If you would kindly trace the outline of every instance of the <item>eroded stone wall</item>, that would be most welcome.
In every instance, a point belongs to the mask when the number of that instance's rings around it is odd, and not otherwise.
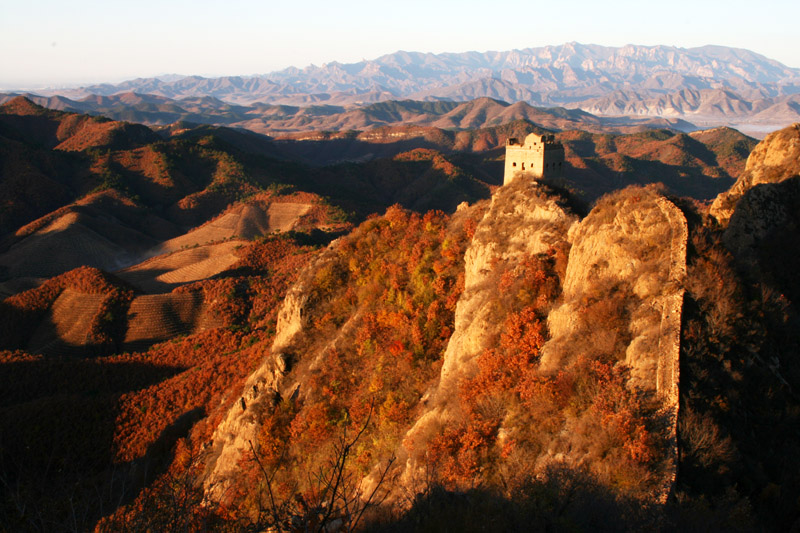
[[[671,468],[665,477],[658,499],[664,504],[673,490],[677,475],[678,453],[677,428],[679,405],[680,363],[680,348],[683,300],[685,291],[684,286],[687,273],[686,261],[688,238],[688,226],[683,212],[676,206],[665,198],[659,198],[658,206],[669,220],[672,231],[670,242],[670,267],[669,282],[675,289],[664,298],[659,339],[658,363],[656,391],[662,402],[661,417],[667,427],[668,458]]]

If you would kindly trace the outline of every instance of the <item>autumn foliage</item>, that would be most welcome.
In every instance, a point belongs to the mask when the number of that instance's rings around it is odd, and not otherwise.
[[[538,366],[540,351],[548,336],[546,325],[547,312],[560,293],[560,283],[555,271],[555,251],[548,255],[527,258],[516,268],[499,273],[500,301],[507,314],[497,342],[478,357],[476,375],[461,382],[459,396],[463,417],[460,423],[446,427],[429,442],[426,459],[435,471],[435,478],[446,487],[461,490],[476,487],[503,487],[514,491],[531,481],[552,458],[548,449],[559,449],[564,428],[570,428],[568,449],[582,449],[592,458],[589,468],[601,483],[618,490],[635,492],[646,486],[650,466],[660,453],[651,433],[648,410],[634,391],[627,389],[628,371],[624,366],[601,354],[585,354],[553,374],[541,373]]]
[[[0,478],[16,487],[18,510],[20,524],[31,524],[38,518],[29,511],[35,508],[43,520],[60,523],[77,510],[62,506],[71,499],[80,503],[81,520],[95,521],[101,509],[132,499],[145,484],[155,483],[134,501],[150,510],[155,497],[171,483],[171,476],[186,477],[179,455],[172,465],[173,445],[192,432],[186,453],[197,455],[201,443],[208,440],[218,420],[218,408],[228,391],[239,386],[265,355],[274,331],[275,311],[311,250],[295,244],[283,236],[253,243],[240,250],[242,259],[228,275],[181,290],[202,291],[211,311],[219,314],[220,326],[152,346],[148,351],[87,358],[32,355],[19,351],[1,351],[3,407],[0,412]],[[106,294],[121,299],[133,293],[96,269],[82,268],[54,278],[36,289],[5,300],[5,313],[44,313],[65,288],[83,292]],[[79,470],[81,483],[72,484]],[[120,516],[127,516],[131,509],[123,508]],[[48,479],[47,487],[39,484],[40,479]],[[242,294],[230,290],[243,287]]]
[[[344,428],[359,428],[369,417],[370,423],[352,453],[352,466],[362,475],[376,462],[389,456],[417,414],[420,398],[437,375],[443,353],[452,330],[453,312],[463,285],[463,256],[467,243],[464,218],[455,219],[437,211],[420,215],[392,206],[383,217],[372,218],[337,243],[336,247],[320,256],[318,267],[306,273],[310,303],[303,319],[309,326],[287,351],[293,367],[293,374],[304,381],[299,399],[286,399],[264,418],[258,446],[261,461],[268,470],[286,464],[293,466],[282,469],[274,485],[286,495],[306,490],[301,472],[312,472],[323,465]],[[240,516],[249,505],[255,505],[254,495],[243,486],[235,508],[224,511]],[[254,461],[244,467],[243,479],[257,479],[259,475]]]

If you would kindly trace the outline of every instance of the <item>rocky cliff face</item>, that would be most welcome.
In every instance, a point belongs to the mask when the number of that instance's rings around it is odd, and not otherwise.
[[[677,433],[680,337],[688,234],[687,222],[681,210],[653,189],[627,189],[601,200],[588,216],[570,232],[571,248],[563,289],[562,303],[549,314],[548,321],[551,338],[543,347],[540,370],[555,374],[571,360],[589,354],[618,360],[631,369],[628,387],[642,395],[644,401],[653,402],[662,424],[660,432],[667,445],[661,468],[662,478],[656,496],[659,501],[665,502],[674,485],[677,469]],[[580,454],[571,453],[568,437],[551,446],[550,456],[578,464],[583,460]]]
[[[751,189],[759,185],[777,183],[800,174],[800,123],[769,134],[751,153],[746,164],[745,170],[730,190],[719,195],[711,206],[710,212],[724,227],[728,224],[740,199]]]
[[[304,328],[303,309],[308,303],[309,288],[313,275],[328,259],[335,242],[306,267],[296,283],[288,292],[277,318],[276,333],[269,353],[265,354],[262,364],[249,376],[238,398],[231,400],[225,416],[215,431],[207,449],[208,456],[203,484],[207,499],[223,503],[239,471],[239,462],[257,445],[256,438],[261,426],[261,415],[283,398],[298,394],[299,390],[297,384],[286,386],[284,379],[292,360],[284,351]]]
[[[800,294],[795,282],[797,269],[800,265],[796,251],[796,235],[800,226],[800,137],[800,124],[795,124],[767,136],[753,151],[748,159],[745,171],[730,190],[719,195],[711,207],[711,213],[724,227],[723,240],[725,247],[733,254],[740,269],[753,280],[769,285],[778,292],[795,300]]]
[[[584,220],[570,232],[572,245],[564,282],[562,304],[551,312],[548,321],[551,339],[544,347],[540,368],[553,373],[564,365],[565,360],[576,355],[575,348],[584,346],[582,338],[593,337],[593,350],[598,352],[624,349],[624,361],[632,370],[632,385],[644,390],[668,393],[671,378],[660,384],[659,367],[669,363],[653,355],[676,351],[675,342],[680,330],[681,285],[685,276],[686,246],[688,232],[684,216],[674,204],[653,190],[639,189],[616,194],[601,201]],[[610,291],[619,299],[621,309],[618,323],[597,324],[580,321],[581,309],[591,300]]]
[[[444,358],[439,389],[445,394],[453,388],[458,380],[473,371],[474,359],[491,341],[496,340],[500,324],[490,318],[493,299],[497,289],[497,280],[493,278],[494,263],[499,262],[512,267],[528,256],[544,253],[557,247],[567,246],[565,238],[570,227],[577,222],[577,218],[534,182],[524,180],[520,183],[502,187],[493,197],[491,206],[484,216],[465,255],[465,288],[456,308],[454,333],[451,337]]]
[[[494,315],[498,285],[495,263],[503,263],[506,270],[514,270],[525,258],[555,249],[568,247],[566,237],[569,230],[577,221],[577,217],[557,201],[546,188],[530,180],[518,180],[499,189],[493,197],[491,205],[478,225],[471,244],[465,254],[465,289],[456,307],[454,331],[445,352],[439,384],[426,401],[426,408],[406,437],[405,442],[412,443],[411,449],[402,449],[399,454],[405,461],[403,475],[406,484],[413,485],[421,470],[417,455],[423,453],[428,438],[459,415],[458,396],[459,382],[474,375],[477,370],[477,357],[487,348],[493,345],[502,331],[503,322]]]
[[[539,317],[548,314],[549,339],[537,357],[527,360],[525,372],[540,384],[555,383],[560,370],[585,368],[591,380],[596,367],[581,365],[587,357],[627,380],[619,393],[639,397],[659,416],[653,430],[669,442],[658,467],[656,490],[662,500],[669,492],[675,474],[678,358],[687,234],[686,222],[681,211],[654,188],[630,188],[601,200],[581,222],[549,188],[533,181],[518,180],[498,190],[478,225],[464,256],[464,288],[456,305],[452,332],[443,355],[438,377],[413,407],[410,426],[395,440],[399,486],[412,490],[424,483],[431,442],[468,418],[463,386],[481,374],[487,352],[508,341],[509,317],[522,311],[508,306],[500,296],[510,280],[521,278],[531,258],[549,258],[564,289],[554,308],[538,307]],[[335,244],[312,263],[289,292],[280,313],[273,351],[248,381],[244,391],[214,435],[213,452],[205,485],[208,498],[223,500],[227,484],[258,433],[260,413],[277,398],[295,395],[302,401],[308,395],[302,376],[309,376],[333,353],[364,351],[364,345],[350,345],[358,336],[348,331],[348,324],[359,322],[357,306],[332,336],[298,344],[299,338],[320,333],[309,319],[319,298],[313,283],[333,279],[325,273],[337,253]],[[568,409],[549,414],[550,433],[526,461],[541,472],[555,464],[580,469],[596,460],[596,451],[587,448],[589,426],[598,424],[597,408],[583,406],[576,414]],[[504,447],[511,435],[536,434],[536,430],[510,416],[502,415],[488,441],[493,450]],[[304,346],[288,387],[285,382],[294,357],[282,352]],[[585,424],[578,437],[574,425]],[[367,476],[366,489],[377,480]],[[585,401],[596,402],[592,392]]]

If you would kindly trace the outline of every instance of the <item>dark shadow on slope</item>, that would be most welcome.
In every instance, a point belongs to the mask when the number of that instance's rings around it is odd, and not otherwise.
[[[11,406],[60,395],[80,395],[92,397],[139,390],[167,379],[185,370],[181,367],[145,365],[141,363],[115,362],[106,360],[65,358],[32,358],[28,360],[8,361],[0,364],[2,375],[0,379],[0,408],[7,408]]]
[[[699,227],[688,217],[691,225],[688,255],[688,280],[682,320],[680,374],[680,409],[678,427],[680,458],[676,489],[681,521],[694,516],[704,516],[710,525],[704,530],[726,530],[720,519],[734,520],[740,529],[787,531],[800,526],[800,473],[795,459],[800,453],[800,363],[800,323],[796,303],[787,296],[791,286],[781,286],[780,275],[770,274],[772,267],[781,270],[780,255],[758,258],[767,270],[744,268],[741,259],[730,254],[723,244],[719,230],[707,227]],[[786,242],[796,243],[798,236],[796,228],[774,228]],[[749,223],[757,226],[757,213],[748,214]],[[771,203],[765,217],[771,218],[777,205]]]
[[[353,139],[336,139],[320,141],[307,140],[303,141],[280,140],[276,142],[289,159],[293,159],[315,166],[326,166],[343,163],[361,163],[377,159],[389,158],[401,153],[422,148],[432,149],[448,152],[452,149],[452,140],[445,138],[439,141],[428,139],[424,137],[414,137],[409,139],[393,142],[369,142]]]
[[[606,158],[588,158],[582,161],[586,167],[578,168],[567,161],[561,178],[553,179],[557,183],[561,183],[573,190],[586,202],[592,203],[605,194],[633,185],[645,185],[653,183],[661,183],[667,186],[674,194],[704,200],[712,199],[718,194],[728,189],[735,181],[728,178],[712,178],[701,174],[697,168],[673,166],[657,161],[638,160],[624,156],[618,156],[619,161],[611,165]],[[614,166],[621,167],[616,171]]]
[[[532,480],[526,485],[506,494],[491,489],[474,489],[463,492],[449,491],[437,486],[415,496],[411,508],[396,519],[382,523],[374,523],[366,530],[377,532],[431,532],[452,531],[467,532],[490,531],[657,531],[667,529],[663,512],[657,505],[641,500],[617,496],[609,489],[600,485],[588,474],[562,467],[552,469],[540,480]]]
[[[149,447],[144,456],[132,462],[119,464],[114,462],[114,439],[118,402],[122,393],[147,387],[176,375],[184,369],[169,367],[157,367],[138,363],[100,364],[94,361],[41,360],[1,364],[3,400],[0,414],[0,531],[90,531],[98,519],[136,497],[142,486],[164,472],[171,461],[171,452],[176,441],[187,434],[192,425],[205,413],[199,408],[188,411],[173,421]]]

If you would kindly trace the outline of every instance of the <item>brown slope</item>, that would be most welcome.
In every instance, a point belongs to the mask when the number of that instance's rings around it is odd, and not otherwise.
[[[237,254],[237,249],[247,244],[247,241],[233,240],[220,243],[204,245],[193,248],[179,250],[157,256],[115,273],[118,277],[135,287],[147,293],[168,292],[179,285],[210,278],[226,270],[240,260]]]
[[[131,292],[127,286],[115,277],[93,268],[81,267],[52,278],[34,288],[14,295],[0,302],[0,349],[17,349],[26,347],[37,329],[49,329],[51,339],[59,337],[58,331],[71,331],[71,313],[67,310],[59,315],[65,322],[60,325],[52,319],[52,306],[66,289],[84,295],[98,295],[110,298],[102,313],[112,312],[108,320],[93,321],[90,330],[80,327],[70,335],[80,335],[79,331],[87,332],[81,346],[112,341],[113,329],[123,314],[113,312],[125,307]],[[69,298],[74,303],[82,298]],[[69,303],[64,309],[71,308]]]
[[[744,169],[741,161],[746,160],[758,141],[734,129],[726,127],[720,127],[689,133],[691,137],[703,143],[716,155],[717,164],[731,177],[737,178]]]
[[[325,224],[324,215],[320,218],[318,213],[321,199],[315,195],[307,194],[299,194],[283,196],[275,196],[269,193],[261,193],[248,200],[231,205],[215,218],[188,232],[160,244],[153,252],[164,253],[238,237],[249,240],[275,232],[284,232],[294,229],[309,229]],[[310,219],[305,219],[306,215],[316,215]]]
[[[66,212],[38,231],[19,241],[0,256],[0,267],[11,277],[51,277],[80,266],[87,265],[108,270],[114,270],[135,260],[137,251],[140,253],[154,244],[154,240],[113,220],[96,218],[82,212],[76,208]]]
[[[69,151],[79,151],[89,148],[117,148],[157,141],[158,137],[146,126],[114,121],[104,118],[50,110],[36,104],[27,98],[20,95],[0,106],[0,126],[7,136],[26,142]]]
[[[88,165],[78,157],[54,151],[0,135],[0,204],[0,238],[18,227],[46,214],[74,200],[77,196],[76,189],[91,176]]]
[[[5,235],[21,226],[77,199],[98,187],[110,187],[114,174],[107,166],[98,164],[99,153],[86,150],[90,148],[106,150],[135,146],[158,139],[155,133],[143,126],[110,121],[76,114],[47,110],[19,96],[0,107],[0,156],[3,162],[0,172],[0,197],[4,208],[0,213],[0,235]]]
[[[733,130],[722,130],[701,135],[677,134],[667,130],[656,130],[626,135],[601,135],[575,131],[561,133],[556,136],[564,144],[569,168],[564,174],[564,181],[579,190],[586,199],[593,200],[603,194],[632,183],[665,183],[674,193],[700,199],[711,199],[729,186],[743,169],[748,147],[752,145],[753,140]]]
[[[143,126],[93,117],[71,115],[62,121],[56,133],[60,142],[54,149],[68,151],[82,151],[90,148],[103,149],[116,149],[144,144],[159,140],[158,136],[151,130]]]
[[[79,355],[86,352],[86,348],[90,343],[92,325],[106,298],[106,294],[87,294],[67,287],[59,296],[53,304],[48,315],[34,332],[28,344],[27,350],[32,353],[46,354],[50,356],[59,355]]]
[[[137,261],[140,255],[163,239],[171,237],[178,233],[178,229],[172,224],[113,191],[106,191],[90,195],[79,201],[61,208],[22,227],[5,240],[5,248],[0,255],[0,267],[9,278],[51,277],[80,266],[87,265],[108,270],[114,270]]]
[[[765,108],[751,118],[752,122],[758,123],[775,124],[786,124],[800,122],[800,95],[792,95],[773,104]]]
[[[0,106],[0,113],[5,114],[21,116],[57,116],[59,115],[48,112],[47,109],[33,102],[25,96],[17,96],[6,102]]]
[[[140,296],[134,299],[129,308],[127,319],[127,329],[123,341],[124,351],[141,351],[156,343],[170,339],[180,335],[187,335],[204,329],[206,325],[204,321],[205,308],[202,293],[198,292],[191,293],[146,295]]]

